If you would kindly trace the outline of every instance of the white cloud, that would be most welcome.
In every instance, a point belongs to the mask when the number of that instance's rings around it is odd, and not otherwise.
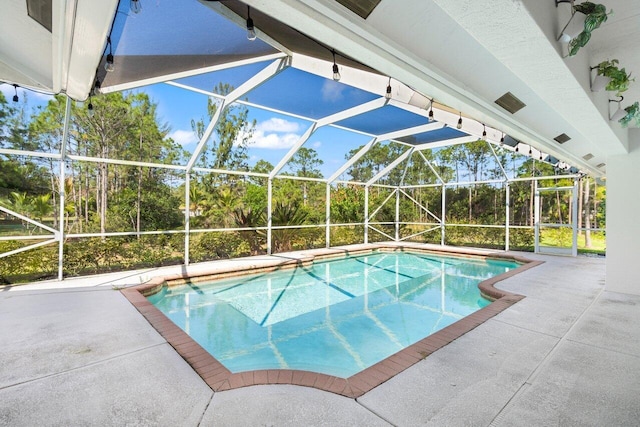
[[[177,130],[169,134],[169,137],[173,139],[177,143],[182,146],[198,142],[198,139],[195,134],[192,130]]]
[[[322,142],[320,141],[316,141],[311,144],[313,148],[318,148],[322,146]]]
[[[290,148],[300,139],[300,135],[293,133],[286,133],[282,134],[274,133],[266,133],[260,130],[256,130],[249,141],[249,145],[256,148],[269,149],[279,149]]]
[[[321,92],[323,101],[332,102],[336,102],[342,100],[344,96],[343,93],[346,87],[346,86],[338,83],[332,80],[325,80],[322,87]]]
[[[273,117],[256,125],[256,131],[261,131],[265,133],[272,132],[279,132],[294,133],[298,131],[299,127],[298,123],[292,122],[282,119]]]

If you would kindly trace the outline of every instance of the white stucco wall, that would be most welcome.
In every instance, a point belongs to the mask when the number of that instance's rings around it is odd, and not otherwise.
[[[627,155],[610,156],[607,161],[607,215],[606,230],[607,234],[606,275],[606,288],[610,291],[640,295],[640,129],[630,129],[629,134],[631,152]]]

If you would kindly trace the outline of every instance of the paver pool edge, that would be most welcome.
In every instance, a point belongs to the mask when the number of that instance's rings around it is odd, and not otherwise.
[[[202,378],[215,392],[254,385],[277,384],[289,384],[311,387],[352,398],[356,398],[376,387],[488,320],[525,297],[494,288],[495,283],[543,263],[517,256],[501,253],[492,253],[488,255],[480,255],[476,252],[462,249],[440,251],[413,246],[381,245],[372,245],[368,248],[304,251],[304,256],[275,261],[270,265],[258,265],[248,262],[245,266],[200,273],[196,276],[176,275],[153,278],[146,283],[121,290],[123,294],[162,336]],[[509,260],[521,263],[520,267],[481,282],[478,286],[482,295],[492,300],[491,304],[426,337],[383,360],[347,378],[343,378],[307,371],[284,369],[256,370],[237,373],[232,373],[152,304],[145,296],[159,291],[164,286],[173,286],[190,282],[216,279],[251,273],[265,272],[294,267],[337,256],[352,255],[370,252],[374,250],[405,250]]]

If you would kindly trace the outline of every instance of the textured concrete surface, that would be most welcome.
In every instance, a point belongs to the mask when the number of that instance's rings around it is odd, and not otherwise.
[[[78,368],[30,381],[0,390],[0,426],[40,426],[51,425],[68,426],[81,425],[114,426],[132,425],[141,426],[164,425],[168,426],[197,425],[213,393],[193,370],[175,352],[167,343],[104,360]]]
[[[163,426],[234,425],[424,425],[560,426],[571,425],[638,425],[640,409],[640,297],[604,291],[605,263],[601,258],[569,258],[520,254],[546,263],[500,283],[496,286],[528,297],[357,400],[307,388],[292,386],[257,386],[214,393],[120,294],[110,288],[114,284],[136,284],[147,279],[150,272],[77,279],[66,289],[66,281],[0,290],[0,425],[159,425]]]
[[[428,424],[437,425],[488,425],[497,413],[526,380],[531,373],[550,351],[557,342],[556,338],[490,320],[476,329],[436,352],[426,359],[358,399],[364,405],[396,425]]]
[[[216,393],[211,402],[203,419],[202,425],[234,426],[280,426],[284,425],[297,426],[390,426],[384,420],[362,406],[352,399],[314,389],[290,385],[275,386],[271,385],[256,386]]]

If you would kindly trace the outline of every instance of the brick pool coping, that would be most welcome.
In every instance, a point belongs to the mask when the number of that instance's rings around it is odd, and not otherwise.
[[[275,262],[249,265],[240,269],[236,266],[198,274],[198,276],[174,275],[154,278],[144,284],[120,290],[130,302],[199,375],[214,392],[255,385],[286,384],[310,387],[352,398],[357,398],[422,360],[441,348],[490,319],[525,297],[498,289],[493,286],[500,281],[543,263],[508,254],[486,254],[462,249],[450,250],[427,249],[413,246],[394,246],[376,245],[365,248],[307,251],[303,255]],[[159,291],[165,286],[173,286],[194,281],[202,281],[251,273],[272,271],[312,263],[314,258],[321,260],[329,257],[369,252],[373,249],[384,250],[406,250],[459,255],[516,261],[523,264],[515,269],[481,282],[478,286],[482,295],[492,300],[491,304],[465,317],[346,379],[329,375],[307,371],[284,369],[257,370],[238,373],[232,373],[152,304],[145,297]]]

